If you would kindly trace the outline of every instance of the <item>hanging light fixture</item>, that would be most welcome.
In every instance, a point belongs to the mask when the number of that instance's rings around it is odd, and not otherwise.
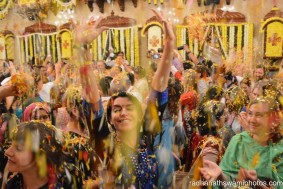
[[[226,4],[229,5],[230,5],[231,1],[232,0],[226,0]]]

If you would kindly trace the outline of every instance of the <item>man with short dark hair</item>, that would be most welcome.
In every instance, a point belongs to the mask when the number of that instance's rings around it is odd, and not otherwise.
[[[255,82],[262,80],[264,80],[266,77],[266,71],[264,65],[260,64],[258,65],[257,65],[254,71],[254,78]]]

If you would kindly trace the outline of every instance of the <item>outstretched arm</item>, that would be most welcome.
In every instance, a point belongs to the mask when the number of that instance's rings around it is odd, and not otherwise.
[[[108,29],[107,27],[99,27],[99,23],[101,22],[102,18],[101,16],[99,19],[95,21],[92,17],[87,24],[86,23],[76,26],[75,30],[74,31],[74,49],[76,54],[75,61],[77,61],[81,67],[80,69],[81,79],[83,90],[83,94],[87,101],[88,101],[93,104],[93,105],[96,111],[98,107],[97,104],[99,101],[100,97],[98,88],[97,83],[95,79],[92,74],[93,73],[91,63],[91,52],[87,49],[84,47],[86,46],[99,36],[102,32]]]
[[[198,64],[199,62],[199,61],[195,55],[191,52],[188,46],[188,45],[185,44],[184,47],[185,52],[189,55],[188,56],[190,59],[194,64]]]
[[[174,33],[172,24],[165,19],[159,11],[153,9],[153,11],[159,20],[164,24],[165,40],[165,44],[164,48],[163,55],[159,64],[156,72],[153,78],[152,86],[153,90],[155,90],[161,92],[165,90],[167,88],[169,77],[173,55],[174,48],[176,39]]]

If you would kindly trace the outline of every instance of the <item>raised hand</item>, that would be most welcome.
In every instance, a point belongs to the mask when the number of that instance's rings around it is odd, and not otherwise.
[[[209,181],[214,181],[218,179],[222,174],[222,171],[220,167],[215,163],[211,161],[207,160],[203,160],[203,166],[204,164],[203,168],[199,168],[201,173],[206,180]]]
[[[152,10],[158,19],[158,20],[164,24],[165,40],[163,55],[160,61],[155,75],[154,76],[152,84],[152,88],[157,91],[161,92],[165,90],[167,87],[168,82],[170,73],[171,65],[173,57],[173,52],[175,44],[175,35],[174,33],[172,24],[166,20],[163,16],[162,12],[160,12],[154,9],[152,9]]]
[[[165,36],[166,38],[168,37],[170,39],[175,39],[175,37],[173,29],[172,23],[170,22],[166,19],[165,18],[163,15],[163,12],[159,11],[155,9],[152,9],[152,10],[160,22],[164,23]]]
[[[237,118],[238,118],[238,120],[240,124],[244,131],[248,131],[249,129],[249,124],[247,120],[247,113],[245,112],[240,112],[240,113]]]
[[[240,181],[246,181],[250,180],[253,181],[257,180],[257,174],[255,170],[248,170],[244,168],[240,168],[240,171],[239,169],[237,180]]]
[[[108,29],[108,27],[103,27],[105,26],[99,27],[100,22],[104,18],[100,16],[97,20],[93,20],[95,19],[92,17],[90,19],[87,23],[83,23],[79,25],[76,25],[73,35],[74,37],[74,43],[78,45],[83,45],[91,42],[95,39],[104,31]]]

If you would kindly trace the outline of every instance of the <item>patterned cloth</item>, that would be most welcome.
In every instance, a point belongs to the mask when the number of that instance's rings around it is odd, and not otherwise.
[[[154,186],[158,177],[158,172],[156,160],[154,155],[144,146],[140,145],[137,149],[133,149],[121,142],[118,142],[117,149],[119,151],[122,158],[122,162],[121,171],[122,176],[120,180],[118,175],[116,182],[116,183],[122,185],[124,185],[124,188],[127,188],[133,185],[137,188],[149,189],[154,188]]]

